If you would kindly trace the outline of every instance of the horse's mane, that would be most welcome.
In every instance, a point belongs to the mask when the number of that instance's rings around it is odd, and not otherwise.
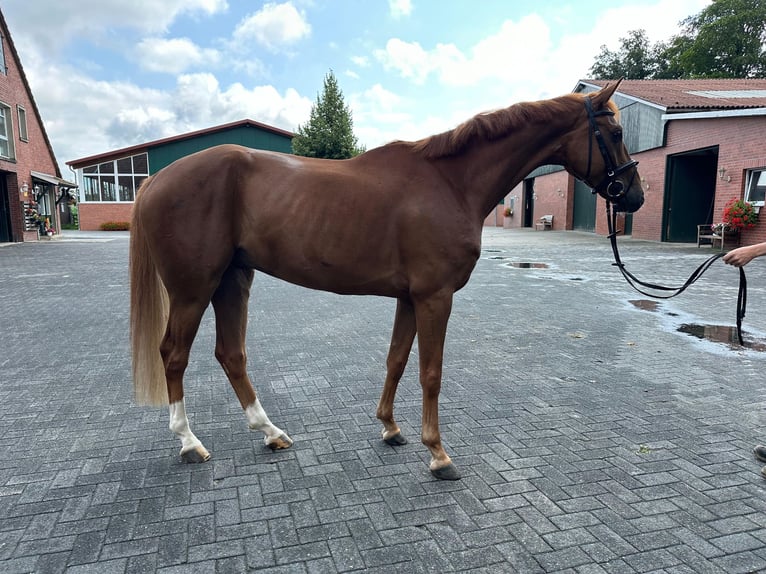
[[[564,114],[571,113],[573,102],[582,102],[583,94],[569,94],[550,100],[518,103],[503,109],[478,114],[455,128],[414,142],[407,142],[413,150],[422,153],[425,157],[433,159],[441,157],[458,155],[474,141],[480,139],[491,141],[506,135],[513,130],[523,125],[536,121],[549,122]],[[609,105],[613,112],[618,110],[610,100]]]

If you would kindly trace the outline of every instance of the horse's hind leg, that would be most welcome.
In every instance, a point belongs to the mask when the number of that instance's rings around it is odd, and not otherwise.
[[[170,421],[169,427],[181,441],[182,445],[180,453],[184,462],[204,462],[210,458],[210,454],[190,429],[184,403],[183,376],[188,363],[189,353],[202,316],[207,305],[207,301],[182,301],[171,297],[168,324],[160,349],[164,364],[168,392]]]
[[[226,271],[212,299],[216,317],[216,331],[217,335],[215,353],[216,357],[226,374],[244,411],[250,428],[262,431],[265,435],[264,443],[272,449],[289,448],[293,442],[288,435],[271,423],[259,401],[246,371],[246,353],[245,346],[249,292],[254,274],[253,270],[230,266]]]
[[[406,444],[406,441],[393,417],[393,407],[395,395],[399,382],[405,370],[416,332],[416,326],[414,308],[409,300],[398,299],[393,331],[387,359],[387,372],[383,390],[377,409],[376,417],[384,424],[382,435],[385,442],[391,445]]]

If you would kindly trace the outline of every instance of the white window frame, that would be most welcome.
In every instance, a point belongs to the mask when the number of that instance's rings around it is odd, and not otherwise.
[[[766,203],[766,198],[759,200],[752,200],[750,197],[751,188],[757,185],[759,187],[766,186],[766,167],[762,168],[752,169],[746,172],[745,196],[744,200],[756,206],[763,207]]]
[[[21,105],[17,105],[17,111],[19,131],[19,138],[21,141],[28,142],[28,138],[27,119],[26,109]]]
[[[79,169],[78,173],[80,180],[83,184],[80,187],[80,203],[133,203],[141,182],[149,176],[148,155],[147,151],[136,154],[98,163]],[[125,159],[131,159],[131,165],[134,165],[134,158],[140,156],[146,156],[146,169],[144,173],[137,172],[133,166],[131,172],[123,172],[118,170],[118,162]],[[132,200],[121,199],[119,183],[122,176],[132,178],[133,196]],[[106,200],[102,198],[105,185],[111,185],[114,195],[114,199]],[[98,199],[87,199],[86,194],[86,188],[98,191]],[[112,164],[112,171],[101,173],[99,167],[103,164]],[[95,172],[85,173],[85,169],[97,167]],[[91,183],[86,184],[86,179],[90,179]]]
[[[5,117],[6,133],[0,133],[0,140],[3,140],[7,142],[8,152],[8,156],[0,154],[0,158],[8,160],[16,160],[15,151],[13,129],[13,116],[11,112],[12,108],[8,105],[0,101],[0,110],[3,112]]]
[[[5,57],[5,48],[4,44],[5,36],[0,33],[0,71],[3,75],[7,75],[7,69]]]

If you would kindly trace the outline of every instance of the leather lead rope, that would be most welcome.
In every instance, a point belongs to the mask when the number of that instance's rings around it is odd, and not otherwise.
[[[612,210],[611,202],[606,201],[607,221],[610,241],[615,261],[613,265],[617,267],[630,286],[638,292],[646,296],[657,299],[668,299],[679,295],[698,280],[716,260],[722,257],[724,253],[719,253],[710,257],[697,267],[684,284],[678,287],[670,287],[658,285],[642,281],[636,277],[626,269],[620,257],[617,245],[616,223],[617,213]],[[738,340],[740,345],[744,345],[741,325],[745,315],[747,296],[747,283],[744,268],[739,267],[739,287],[737,303],[737,318],[736,323]],[[646,289],[663,292],[661,294],[648,292]]]

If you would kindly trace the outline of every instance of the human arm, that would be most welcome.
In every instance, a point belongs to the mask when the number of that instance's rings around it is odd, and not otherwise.
[[[729,252],[723,257],[723,261],[728,264],[738,267],[742,267],[748,263],[753,259],[761,256],[766,255],[766,242],[756,244],[742,247],[733,250]]]

